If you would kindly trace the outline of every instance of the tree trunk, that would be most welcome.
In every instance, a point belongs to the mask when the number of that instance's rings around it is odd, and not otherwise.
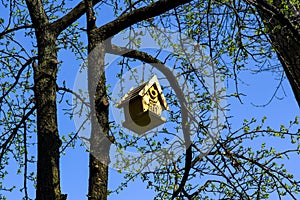
[[[89,97],[91,108],[91,125],[90,148],[89,175],[89,191],[88,200],[106,200],[108,194],[107,192],[108,176],[109,152],[111,143],[107,138],[109,130],[108,115],[108,111],[109,107],[108,102],[106,88],[106,82],[104,66],[105,47],[101,40],[96,39],[100,37],[93,32],[96,28],[95,21],[96,19],[94,14],[92,0],[86,0],[87,17],[88,39],[88,50],[89,54],[88,59],[88,85]]]
[[[56,37],[48,30],[44,30],[42,34],[38,34],[38,55],[39,61],[38,66],[34,67],[35,94],[37,113],[37,125],[38,147],[37,176],[37,183],[36,200],[61,200],[59,164],[59,148],[61,145],[61,141],[58,134],[57,117],[56,94],[57,59],[56,44],[55,45]]]
[[[264,0],[257,1],[256,6],[267,30],[271,40],[273,46],[284,69],[286,75],[290,83],[297,102],[300,108],[300,30],[299,26],[300,22],[300,11],[297,6],[289,5],[288,8],[290,15],[286,14],[283,14],[283,10],[287,8],[287,7],[284,8],[281,0],[274,0],[272,4]]]
[[[88,80],[89,94],[91,106],[91,125],[90,150],[89,173],[89,200],[107,200],[107,195],[108,172],[109,156],[110,142],[107,138],[108,133],[109,129],[108,120],[108,103],[106,91],[106,85],[104,69],[104,48],[101,44],[91,51],[89,54],[88,75]]]
[[[90,152],[89,173],[90,171],[89,180],[89,200],[106,200],[107,198],[108,167],[109,161],[109,155],[110,143],[107,137],[109,129],[108,120],[108,103],[106,91],[106,84],[104,69],[104,47],[100,44],[89,54],[88,75],[88,79],[89,93],[91,105],[91,131],[92,129],[90,140]]]
[[[57,200],[66,199],[66,195],[61,195],[60,184],[59,159],[59,148],[61,145],[61,141],[58,134],[57,117],[56,92],[57,60],[57,56],[56,39],[57,35],[54,30],[51,29],[47,16],[43,7],[42,1],[38,0],[26,0],[26,2],[36,34],[38,49],[38,65],[34,67],[34,87],[37,115],[37,146],[38,150],[37,171],[37,181],[36,200]]]

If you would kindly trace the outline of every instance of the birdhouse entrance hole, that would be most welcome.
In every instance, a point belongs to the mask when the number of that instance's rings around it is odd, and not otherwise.
[[[143,107],[140,100],[138,99],[131,99],[129,102],[129,111],[131,119],[138,125],[143,127],[148,125],[149,123],[150,125],[151,120],[147,112],[144,112]]]

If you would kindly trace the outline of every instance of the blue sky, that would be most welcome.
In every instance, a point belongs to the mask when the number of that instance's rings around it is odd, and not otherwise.
[[[246,84],[241,84],[240,86],[241,92],[245,93],[247,96],[242,98],[243,104],[234,98],[227,100],[231,105],[231,109],[228,115],[234,116],[233,121],[233,125],[237,128],[242,125],[244,119],[250,119],[255,116],[258,120],[266,116],[267,116],[266,124],[276,129],[282,124],[288,124],[290,120],[293,120],[296,115],[300,115],[299,109],[287,80],[282,83],[285,91],[285,95],[282,91],[278,92],[277,96],[281,98],[280,100],[275,98],[270,104],[265,107],[258,107],[253,105],[262,105],[266,104],[273,94],[278,81],[274,80],[277,76],[269,72],[267,72],[260,74],[253,74],[246,72],[241,74],[241,77]],[[68,150],[66,155],[62,157],[61,164],[62,168],[62,191],[70,194],[69,195],[70,199],[81,199],[85,197],[87,190],[88,164],[88,155],[83,147],[76,147],[75,151],[72,149]],[[112,200],[119,199],[132,199],[136,200],[140,199],[151,200],[154,196],[154,192],[146,189],[146,185],[138,179],[134,182],[132,182],[119,194],[114,194],[108,197]],[[122,179],[122,174],[120,174],[114,169],[110,169],[109,184],[109,189],[113,189],[121,183]],[[294,176],[300,178],[300,174],[296,167],[299,162],[298,158],[296,155],[289,160],[285,161],[289,170],[293,172]],[[281,141],[274,140],[266,137],[261,139],[269,145],[273,145],[279,149],[284,150],[289,144],[283,145],[277,142]],[[61,122],[59,126],[67,131],[72,125],[72,123],[66,127],[65,122]],[[66,75],[65,76],[63,70],[61,77],[66,77],[70,72],[65,70]],[[256,144],[252,146],[260,146],[260,144]],[[233,88],[231,84],[229,90]]]
[[[228,101],[232,104],[230,114],[234,116],[233,120],[236,127],[241,125],[244,118],[249,119],[253,117],[261,118],[264,116],[268,116],[267,124],[275,128],[280,126],[280,124],[288,124],[295,116],[300,114],[295,100],[289,85],[286,80],[282,83],[285,90],[285,97],[281,91],[278,96],[283,98],[281,100],[275,99],[266,107],[256,107],[251,104],[261,105],[266,103],[273,94],[277,82],[272,74],[268,73],[252,75],[249,73],[242,74],[242,76],[247,85],[241,85],[241,91],[248,96],[243,97],[243,104],[240,104],[235,98]],[[62,192],[68,194],[70,200],[82,199],[86,198],[88,183],[88,154],[85,148],[78,145],[80,142],[79,140],[75,149],[70,148],[66,150],[66,155],[61,156],[61,178]],[[146,189],[146,185],[139,180],[130,183],[120,194],[114,194],[108,197],[110,200],[121,199],[143,199],[148,200],[153,199],[154,192]],[[70,67],[62,67],[59,76],[60,81],[67,79],[67,86],[72,86],[76,75],[77,64],[70,55],[65,55],[60,58],[66,58],[64,66]],[[67,133],[74,129],[74,122],[69,120],[60,112],[58,117],[61,134]],[[121,183],[123,175],[118,173],[115,169],[110,169],[109,184],[109,189],[114,189]],[[22,184],[22,177],[14,175],[16,169],[12,163],[7,182],[12,183]],[[299,171],[295,168],[299,162],[299,158],[295,157],[294,160],[287,161],[289,169],[294,172],[295,177],[300,177]],[[14,193],[8,194],[8,199],[20,199],[21,193],[16,190]],[[30,192],[34,197],[34,191],[31,186]],[[263,138],[268,144],[268,138]],[[284,149],[284,146],[279,145],[279,147]],[[274,141],[269,140],[269,142],[274,143]],[[75,68],[70,70],[71,66]],[[32,166],[33,170],[36,167]]]
[[[241,125],[244,118],[249,119],[253,117],[261,118],[264,116],[268,116],[267,124],[276,129],[281,124],[288,124],[290,120],[293,120],[296,115],[300,116],[299,108],[295,100],[288,82],[286,80],[283,82],[284,94],[281,89],[277,95],[283,99],[274,99],[270,104],[265,107],[257,107],[251,104],[260,105],[265,104],[271,98],[278,83],[275,79],[275,75],[268,72],[253,75],[246,72],[241,74],[242,78],[248,85],[240,85],[241,91],[248,96],[243,97],[243,105],[235,99],[230,99],[229,102],[232,105],[229,114],[234,116],[233,121],[237,127]],[[74,149],[70,148],[66,149],[66,155],[61,156],[61,178],[62,192],[68,194],[68,199],[73,200],[82,199],[86,199],[88,184],[88,154],[85,148],[79,145],[79,141]],[[153,199],[154,192],[150,190],[146,190],[146,185],[139,180],[134,181],[136,182],[132,182],[119,194],[114,194],[108,197],[111,200],[140,200],[138,199],[148,200]],[[65,79],[69,88],[73,87],[75,78],[78,70],[78,63],[72,55],[65,51],[61,51],[58,59],[65,61],[60,70],[58,78],[61,84]],[[74,122],[67,119],[61,110],[58,117],[59,127],[61,134],[65,134],[75,130]],[[21,176],[16,176],[16,165],[12,162],[9,167],[10,172],[4,182],[10,185],[14,184],[21,185],[23,180]],[[109,184],[109,189],[113,190],[116,187],[121,183],[123,174],[119,174],[115,169],[110,169]],[[293,157],[293,159],[287,161],[289,169],[294,172],[295,177],[300,178],[300,174],[296,167],[299,162],[299,157]],[[6,193],[8,200],[21,199],[22,193],[16,189],[13,193]],[[32,185],[29,190],[31,196],[35,196]],[[109,17],[102,18],[102,22],[109,21],[110,15],[105,15]],[[279,144],[278,147],[284,149],[286,145]],[[34,170],[36,168],[32,163],[30,169]],[[274,141],[269,140],[270,143],[277,145]],[[229,92],[234,87],[230,84]],[[268,138],[263,139],[268,143]],[[83,17],[81,22],[85,23]],[[58,107],[63,109],[63,106]],[[30,150],[34,151],[34,148]]]

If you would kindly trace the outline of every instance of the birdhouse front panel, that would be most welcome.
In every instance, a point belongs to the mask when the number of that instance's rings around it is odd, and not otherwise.
[[[119,108],[124,108],[125,122],[124,120],[123,126],[128,129],[140,134],[144,133],[166,122],[166,119],[161,116],[163,110],[167,110],[169,109],[167,105],[160,86],[155,75],[151,80],[141,85],[134,89],[132,89],[125,95],[117,106]]]
[[[158,90],[157,90],[155,85],[153,85],[148,91],[146,95],[149,100],[148,104],[149,110],[156,114],[160,116],[162,112],[162,106],[159,100],[159,95]]]

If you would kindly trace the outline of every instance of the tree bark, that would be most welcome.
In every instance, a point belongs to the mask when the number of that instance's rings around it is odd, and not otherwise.
[[[88,41],[88,50],[89,54],[88,59],[88,89],[91,108],[91,125],[90,148],[89,173],[89,189],[88,200],[106,200],[107,198],[108,173],[109,153],[111,142],[107,139],[109,130],[108,114],[109,108],[106,87],[106,82],[104,66],[105,47],[101,39],[99,41],[99,36],[94,33],[96,27],[95,22],[96,18],[93,11],[92,0],[86,0],[86,4]]]
[[[54,22],[50,23],[43,7],[43,2],[40,0],[26,0],[27,5],[35,32],[38,46],[38,66],[34,66],[34,87],[36,103],[37,115],[38,158],[37,165],[37,181],[36,200],[66,200],[67,195],[61,195],[60,182],[60,175],[59,160],[60,156],[59,149],[61,145],[61,141],[58,133],[57,116],[56,94],[57,90],[56,80],[57,74],[57,50],[56,41],[59,34],[84,14],[86,10],[84,1],[80,2],[72,10],[62,17]],[[101,0],[92,0],[91,5],[93,6]]]
[[[288,14],[283,13],[284,8],[281,0],[274,0],[272,4],[264,0],[260,0],[255,4],[267,30],[273,46],[284,69],[286,75],[289,81],[293,91],[295,97],[299,107],[300,107],[300,30],[299,26],[300,22],[300,10],[297,6],[289,5],[288,9],[290,13]]]
[[[49,22],[43,7],[43,3],[38,0],[28,0],[26,1],[36,35],[38,48],[38,65],[34,67],[34,87],[37,115],[37,149],[38,153],[37,158],[37,181],[36,200],[58,200],[65,199],[65,195],[61,194],[60,184],[59,153],[59,148],[61,145],[61,141],[58,134],[57,117],[56,92],[57,60],[56,37],[55,31],[51,29]]]
[[[95,33],[97,32],[100,39],[101,36],[103,41],[117,34],[121,31],[137,23],[150,18],[158,16],[164,13],[177,7],[188,3],[192,1],[193,0],[159,0],[147,6],[136,9],[126,14],[120,16],[116,19],[100,27],[95,29]]]
[[[61,199],[60,180],[59,157],[60,157],[59,148],[61,145],[61,141],[58,134],[57,117],[56,94],[56,85],[57,65],[55,37],[47,30],[45,30],[38,39],[39,53],[39,64],[34,69],[35,93],[37,113],[37,125],[38,147],[37,176],[37,183],[36,200],[46,200]]]
[[[89,200],[106,200],[107,198],[108,170],[109,158],[109,153],[111,142],[107,139],[109,130],[108,115],[108,102],[106,90],[106,84],[104,68],[104,47],[102,44],[98,44],[98,46],[92,50],[89,55],[88,74],[88,81],[89,93],[91,109],[91,126],[90,149],[89,172]],[[90,42],[94,43],[92,36]]]

